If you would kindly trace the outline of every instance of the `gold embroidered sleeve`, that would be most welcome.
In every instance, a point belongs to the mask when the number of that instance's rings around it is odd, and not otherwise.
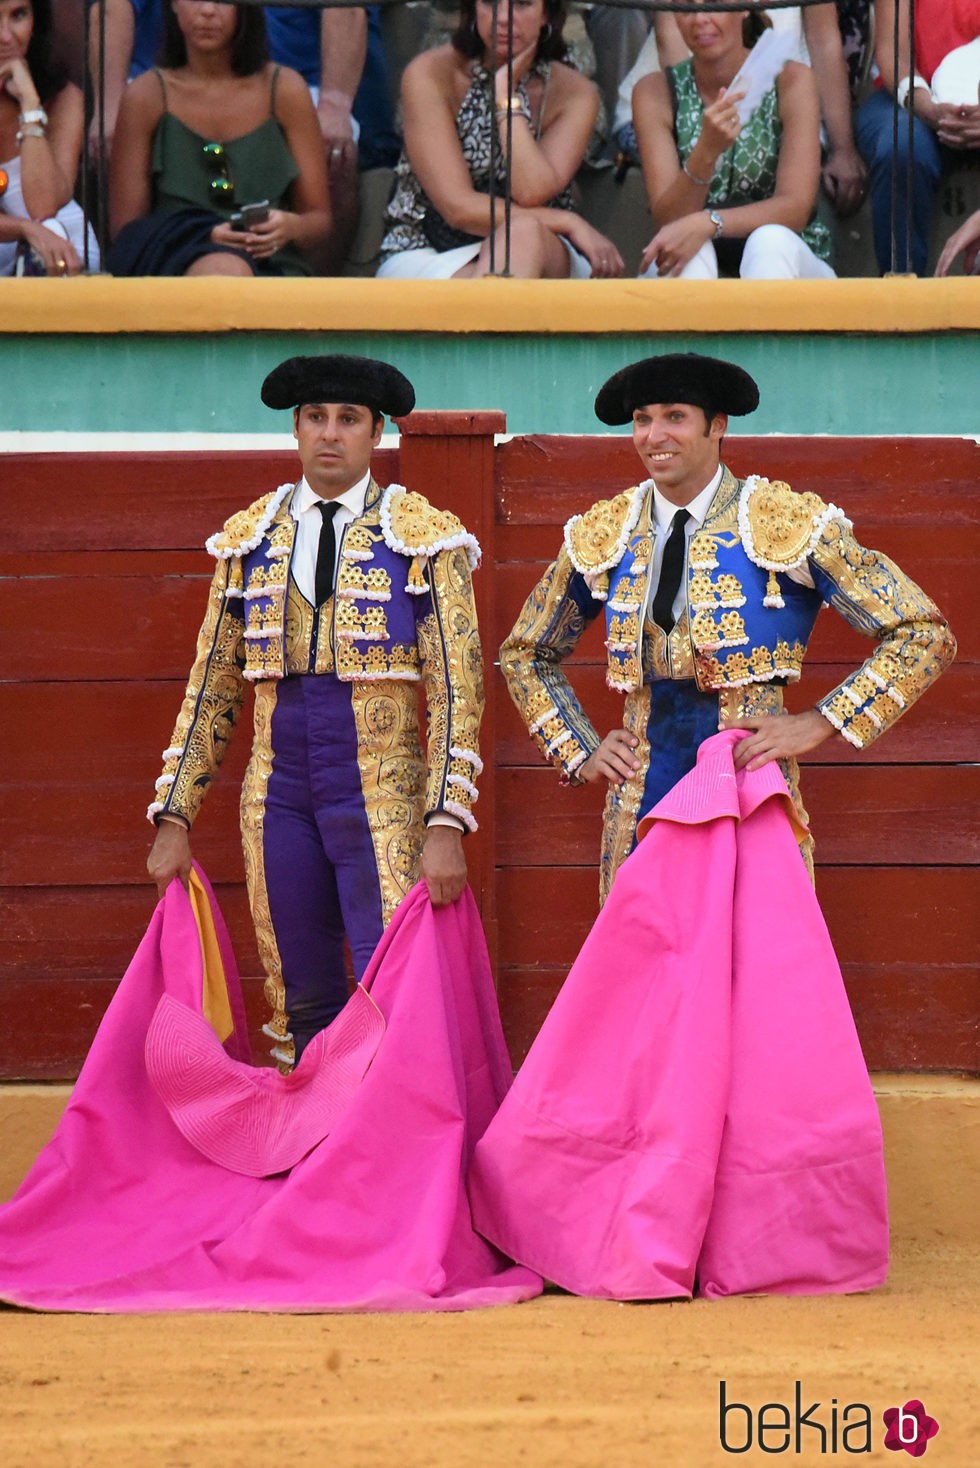
[[[174,814],[192,824],[224,755],[243,703],[244,623],[240,560],[219,560],[210,589],[207,611],[198,638],[196,656],[169,746],[163,753],[163,771],[156,783],[156,795],[146,814],[154,823],[162,813]]]
[[[432,607],[419,622],[418,635],[427,708],[427,779],[426,816],[442,811],[455,816],[471,831],[478,829],[472,808],[478,797],[476,781],[482,769],[479,748],[479,732],[484,708],[483,661],[469,563],[464,546],[438,553],[428,564]]]
[[[500,663],[509,692],[542,755],[570,778],[601,742],[585,713],[561,667],[561,661],[574,650],[588,622],[585,612],[569,590],[575,570],[565,547],[530,594],[511,633],[501,648]]]
[[[815,584],[822,596],[853,628],[877,640],[877,646],[863,664],[817,704],[817,708],[853,747],[864,749],[902,715],[953,661],[957,643],[941,613],[929,597],[886,556],[860,546],[847,524],[836,520],[827,525],[809,561]]]

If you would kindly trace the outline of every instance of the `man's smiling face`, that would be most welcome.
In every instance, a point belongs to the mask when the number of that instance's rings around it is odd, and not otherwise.
[[[683,403],[658,403],[635,408],[632,419],[633,443],[649,474],[665,498],[678,505],[686,505],[704,489],[717,470],[720,458],[720,444],[729,422],[725,413],[709,417],[701,407]]]

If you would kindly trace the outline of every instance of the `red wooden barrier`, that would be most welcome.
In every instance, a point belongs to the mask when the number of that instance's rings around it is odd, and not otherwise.
[[[4,841],[0,851],[0,1077],[72,1077],[155,903],[143,869],[151,834],[142,817],[183,688],[212,565],[200,545],[228,514],[296,472],[291,453],[8,455],[1,469],[9,503],[23,506],[0,551],[0,627],[3,635]],[[859,538],[891,554],[937,598],[960,637],[960,660],[925,700],[864,756],[833,740],[805,772],[805,793],[817,837],[818,889],[841,960],[869,1064],[876,1068],[959,1070],[977,1067],[974,988],[978,945],[976,731],[980,704],[975,606],[977,445],[965,440],[731,439],[724,455],[736,473],[762,472],[833,499],[854,519]],[[599,799],[596,790],[558,790],[557,777],[540,763],[492,664],[525,594],[558,547],[565,518],[641,477],[629,439],[554,437],[493,441],[505,426],[500,413],[419,413],[404,422],[400,448],[379,453],[375,470],[382,482],[403,481],[459,514],[484,545],[484,568],[475,581],[488,669],[480,832],[467,842],[470,869],[496,968],[504,1020],[515,1061],[524,1054],[596,912]],[[195,846],[230,921],[256,1029],[264,1016],[257,957],[243,894],[236,793],[250,740],[243,726],[195,832]],[[864,655],[866,644],[829,613],[818,622],[805,678],[790,700],[804,707]],[[601,628],[591,628],[573,660],[571,675],[598,728],[618,721],[619,700],[603,686]]]

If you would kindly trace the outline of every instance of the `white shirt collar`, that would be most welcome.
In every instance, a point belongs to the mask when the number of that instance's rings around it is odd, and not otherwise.
[[[352,520],[358,518],[363,512],[371,475],[370,468],[357,483],[332,501],[345,508]],[[298,521],[301,515],[322,502],[322,496],[317,496],[304,476],[298,482],[290,503],[291,515]]]
[[[653,504],[655,522],[658,530],[663,531],[668,529],[674,516],[679,508],[685,508],[690,518],[688,525],[692,523],[698,528],[702,525],[721,480],[724,466],[720,465],[707,486],[686,506],[680,507],[667,500],[654,485]]]

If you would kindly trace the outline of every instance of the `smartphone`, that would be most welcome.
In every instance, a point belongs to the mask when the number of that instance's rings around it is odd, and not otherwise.
[[[269,200],[243,205],[241,209],[233,214],[230,219],[231,226],[235,231],[248,232],[256,225],[266,221],[270,213],[270,207]]]

